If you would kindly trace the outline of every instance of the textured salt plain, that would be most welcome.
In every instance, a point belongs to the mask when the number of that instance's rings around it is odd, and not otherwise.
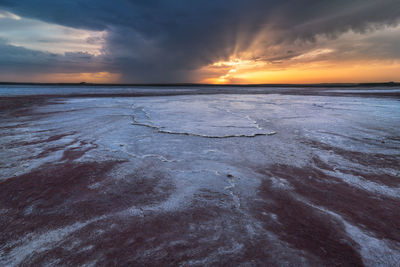
[[[335,265],[398,266],[400,262],[400,107],[399,97],[332,96],[263,94],[221,94],[139,97],[95,97],[38,99],[2,111],[0,123],[0,266],[37,265],[64,266],[157,265],[241,265],[245,266],[272,265],[286,266]]]

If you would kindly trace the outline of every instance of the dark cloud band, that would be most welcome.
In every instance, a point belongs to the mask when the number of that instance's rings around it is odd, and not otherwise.
[[[108,70],[121,73],[125,82],[185,82],[192,81],[197,69],[216,61],[225,60],[233,54],[248,50],[257,37],[261,47],[260,58],[288,58],[287,46],[297,40],[312,43],[318,35],[334,38],[349,30],[362,33],[381,27],[398,25],[400,15],[400,1],[396,0],[288,0],[284,1],[238,0],[191,1],[179,0],[164,1],[126,0],[115,1],[101,0],[82,0],[78,1],[64,0],[22,0],[18,1],[0,0],[0,8],[24,17],[33,18],[48,22],[76,28],[108,32],[105,47],[105,52],[101,59],[95,59],[107,65]],[[271,56],[269,47],[280,45],[285,49]],[[264,46],[265,54],[261,54]]]

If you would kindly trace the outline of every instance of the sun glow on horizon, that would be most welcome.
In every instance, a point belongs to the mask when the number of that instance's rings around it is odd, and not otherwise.
[[[209,71],[216,71],[216,72],[220,71],[225,73],[218,77],[205,79],[206,83],[221,84],[230,83],[232,79],[234,79],[236,75],[244,70],[253,68],[257,68],[262,66],[265,64],[262,62],[258,62],[255,60],[243,60],[239,58],[233,58],[227,61],[222,61],[216,62],[205,68]]]
[[[222,84],[302,83],[354,83],[400,81],[400,59],[392,55],[399,49],[394,44],[395,37],[400,35],[400,25],[392,25],[365,32],[355,32],[350,30],[334,37],[323,35],[316,35],[313,40],[305,40],[295,39],[284,42],[275,43],[270,40],[275,38],[279,33],[267,28],[263,29],[250,40],[245,35],[237,37],[235,48],[230,57],[211,63],[200,70],[199,81],[203,83]],[[380,40],[394,40],[390,42],[384,42]]]
[[[207,68],[208,72],[215,72],[215,76],[222,69],[215,69],[214,66],[229,66],[230,70],[224,70],[224,74],[219,76],[205,79],[201,82],[216,84],[241,84],[286,83],[347,83],[378,82],[399,81],[400,62],[387,60],[385,61],[363,61],[347,62],[339,64],[332,62],[328,62],[310,63],[287,67],[278,68],[261,62],[241,61],[236,60],[233,62],[246,62],[243,64],[235,64],[220,62],[216,63]]]

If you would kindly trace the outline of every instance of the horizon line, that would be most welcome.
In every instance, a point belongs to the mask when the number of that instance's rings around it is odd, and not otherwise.
[[[175,86],[204,86],[209,87],[213,86],[234,87],[301,87],[305,86],[314,87],[346,87],[369,86],[400,86],[400,82],[388,81],[390,82],[380,82],[358,83],[292,83],[281,83],[239,84],[229,84],[225,83],[221,84],[199,83],[100,83],[78,82],[74,83],[60,82],[0,82],[0,85],[28,85],[59,86],[121,86],[125,87],[132,86],[158,86],[162,87]]]

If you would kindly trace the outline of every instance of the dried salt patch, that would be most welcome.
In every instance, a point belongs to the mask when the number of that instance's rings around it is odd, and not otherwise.
[[[203,137],[208,138],[252,137],[263,135],[266,136],[276,134],[276,132],[272,132],[262,128],[254,118],[240,110],[232,111],[228,108],[224,108],[210,103],[207,99],[202,98],[198,98],[194,101],[183,101],[178,98],[179,104],[176,104],[177,99],[162,103],[151,104],[150,101],[142,102],[140,106],[133,105],[132,108],[134,115],[132,113],[133,125],[151,128],[160,133]],[[148,115],[150,111],[152,116]],[[175,116],[179,113],[179,117]],[[146,110],[151,108],[151,111]]]
[[[48,156],[40,158],[31,159],[29,165],[22,168],[20,166],[12,167],[8,167],[2,170],[1,176],[0,177],[0,181],[4,181],[12,178],[18,176],[23,175],[30,172],[35,169],[37,169],[41,166],[49,162],[55,162],[61,159],[63,155],[63,151],[61,149],[60,151],[56,151],[49,154]],[[13,160],[17,161],[21,159],[15,158],[11,160]],[[20,157],[25,155],[27,154],[21,153]]]
[[[33,204],[29,205],[24,211],[23,214],[26,216],[28,216],[32,214],[35,209],[36,205],[37,204]]]
[[[106,216],[102,216],[85,222],[78,222],[68,226],[54,230],[49,231],[42,234],[33,235],[28,238],[16,243],[22,243],[22,244],[12,249],[9,253],[1,255],[0,260],[0,266],[15,266],[19,265],[30,256],[53,248],[60,242],[72,233],[77,231],[89,224],[104,218]]]
[[[148,205],[140,207],[134,206],[130,207],[123,211],[117,213],[117,215],[126,216],[138,216],[143,217],[148,212],[170,212],[185,208],[189,203],[185,200],[187,196],[192,196],[196,191],[196,187],[190,187],[183,192],[179,193],[168,198],[167,200],[156,205]]]
[[[276,189],[282,189],[289,190],[293,190],[293,186],[286,180],[282,178],[279,178],[271,177],[272,187]]]
[[[101,185],[101,183],[98,182],[88,185],[88,188],[94,190],[94,189],[98,189]]]
[[[400,188],[394,188],[379,184],[375,182],[369,181],[359,176],[357,176],[349,174],[345,174],[338,171],[335,172],[326,170],[321,170],[328,175],[336,177],[340,179],[346,183],[352,186],[355,186],[364,190],[370,192],[387,196],[394,198],[400,198]]]
[[[378,239],[371,234],[363,231],[359,228],[353,225],[346,221],[343,217],[338,214],[321,207],[312,204],[305,201],[305,203],[330,215],[342,222],[348,235],[356,242],[360,245],[361,249],[360,253],[362,257],[364,264],[368,266],[398,266],[400,259],[400,246],[397,242],[396,244],[388,240]]]
[[[221,254],[232,254],[237,253],[241,250],[243,249],[244,245],[235,241],[233,241],[230,245],[230,246],[221,247],[218,249],[218,253]]]

